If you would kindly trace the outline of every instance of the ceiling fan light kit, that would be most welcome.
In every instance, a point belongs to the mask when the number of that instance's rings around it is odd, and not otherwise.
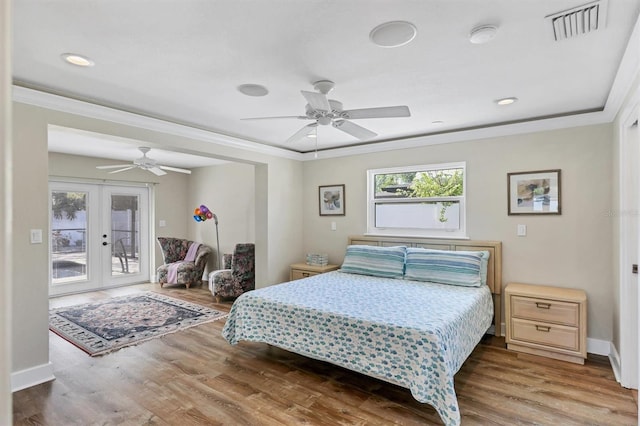
[[[286,143],[293,143],[308,138],[314,128],[321,125],[325,127],[329,125],[362,141],[369,140],[376,137],[378,134],[348,120],[365,119],[411,117],[410,111],[407,106],[396,106],[343,110],[343,104],[339,101],[327,98],[327,94],[332,91],[335,85],[331,80],[321,80],[313,83],[313,87],[318,91],[314,92],[301,90],[301,93],[307,102],[304,116],[288,116],[266,117],[243,118],[243,120],[257,120],[291,118],[313,120],[314,122],[303,127],[287,139]]]
[[[143,156],[135,160],[130,164],[107,165],[103,166],[96,166],[97,169],[105,170],[108,169],[119,169],[108,172],[111,174],[117,173],[137,168],[151,172],[158,176],[161,176],[166,174],[165,170],[170,171],[188,174],[192,174],[190,170],[157,164],[156,160],[150,158],[145,155],[150,151],[150,147],[139,147],[138,149],[142,152]]]

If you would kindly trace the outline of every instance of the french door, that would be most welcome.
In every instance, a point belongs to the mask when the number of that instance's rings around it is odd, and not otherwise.
[[[58,295],[99,289],[149,281],[149,191],[147,187],[135,186],[122,186],[55,181],[50,181],[50,295]]]

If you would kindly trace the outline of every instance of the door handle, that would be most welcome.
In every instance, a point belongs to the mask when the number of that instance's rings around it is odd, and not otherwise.
[[[108,242],[103,242],[102,245],[105,246],[109,244]]]

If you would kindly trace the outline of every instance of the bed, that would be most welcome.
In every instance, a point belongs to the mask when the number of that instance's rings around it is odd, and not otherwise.
[[[485,333],[499,323],[501,278],[501,243],[490,241],[404,239],[385,237],[356,236],[349,239],[344,262],[340,270],[252,291],[244,294],[235,301],[223,330],[223,336],[231,345],[243,341],[263,342],[293,352],[337,365],[408,388],[416,400],[432,405],[446,425],[458,425],[461,419],[454,387],[454,376]],[[454,266],[456,272],[466,274],[472,269],[472,278],[476,277],[476,258],[487,259],[482,265],[482,283],[455,274],[449,283],[429,282],[437,268],[427,262],[446,258],[453,265],[465,265],[462,269]],[[436,271],[438,279],[447,282],[449,275]]]

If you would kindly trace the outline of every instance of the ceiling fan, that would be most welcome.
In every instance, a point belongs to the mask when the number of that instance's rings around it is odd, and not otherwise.
[[[287,139],[287,143],[295,142],[312,134],[312,130],[319,125],[330,125],[362,141],[374,138],[378,134],[350,121],[354,119],[410,117],[410,112],[408,106],[394,106],[344,110],[341,102],[327,98],[327,94],[334,88],[334,82],[326,80],[321,80],[312,84],[318,92],[300,91],[307,101],[305,116],[286,116],[264,117],[245,118],[241,120],[257,120],[290,118],[306,120],[313,120],[314,122],[306,125]]]
[[[127,164],[96,166],[97,169],[120,169],[109,172],[110,174],[117,173],[136,168],[149,171],[158,176],[161,176],[166,174],[165,170],[189,174],[191,174],[191,171],[186,169],[172,167],[168,166],[158,165],[156,161],[146,156],[150,149],[149,147],[139,147],[138,149],[142,152],[143,156],[133,161],[133,163]]]

